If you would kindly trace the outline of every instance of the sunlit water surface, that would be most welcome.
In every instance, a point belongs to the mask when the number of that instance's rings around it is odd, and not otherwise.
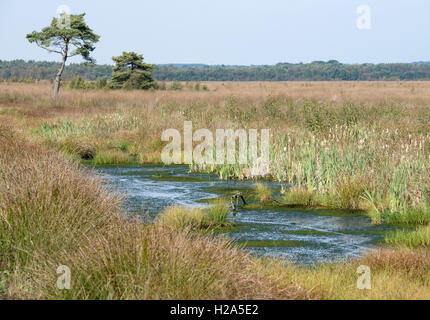
[[[358,257],[378,244],[393,227],[372,225],[369,217],[361,214],[356,214],[333,210],[314,210],[278,208],[274,206],[258,210],[240,209],[236,216],[229,214],[229,220],[236,223],[236,227],[226,232],[233,241],[243,242],[247,249],[258,255],[277,256],[299,264],[309,264],[321,262],[333,262]],[[126,209],[132,212],[140,212],[144,209],[154,216],[164,208],[173,205],[179,205],[189,207],[203,207],[208,205],[205,200],[220,197],[228,197],[238,192],[246,192],[254,188],[252,181],[221,181],[216,176],[201,174],[188,174],[188,167],[182,166],[163,167],[159,166],[104,166],[95,168],[113,188],[125,194],[125,201]],[[273,182],[263,182],[275,190],[280,190],[280,184]]]

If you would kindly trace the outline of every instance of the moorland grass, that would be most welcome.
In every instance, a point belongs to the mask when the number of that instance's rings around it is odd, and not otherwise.
[[[142,261],[134,252],[147,249],[139,244],[143,237],[136,236],[137,242],[128,243],[136,227],[117,218],[112,225],[108,220],[118,216],[118,200],[105,200],[112,195],[101,191],[101,183],[90,182],[77,164],[71,164],[52,149],[57,149],[73,158],[92,159],[98,154],[102,164],[120,163],[131,157],[142,163],[158,163],[162,149],[161,132],[167,128],[181,129],[185,120],[192,120],[194,128],[272,128],[269,174],[272,178],[290,185],[281,201],[295,205],[366,210],[375,223],[422,224],[415,232],[399,231],[385,240],[393,246],[429,248],[429,219],[430,151],[429,82],[317,83],[207,83],[208,91],[200,92],[186,90],[145,92],[138,91],[64,90],[54,104],[51,99],[51,88],[46,84],[0,84],[0,115],[8,122],[15,123],[20,134],[33,143],[15,148],[12,142],[19,139],[16,134],[11,138],[11,130],[3,128],[2,153],[2,233],[1,274],[1,293],[6,282],[8,295],[44,298],[58,297],[59,293],[52,286],[53,271],[59,260],[78,262],[78,291],[71,292],[69,297],[123,298],[150,297],[166,297],[165,287],[133,291],[125,280],[118,279],[117,274],[127,274],[127,281],[137,278],[137,286],[148,280],[141,273],[143,261],[132,268],[126,261]],[[252,296],[279,297],[279,291],[272,293],[273,285],[282,291],[287,283],[304,289],[300,291],[288,290],[288,297],[359,298],[427,297],[421,277],[385,266],[378,269],[372,293],[358,292],[353,283],[356,278],[355,264],[324,266],[314,269],[298,269],[290,266],[287,271],[282,263],[263,267],[260,260],[250,259],[246,263],[259,265],[255,273],[245,275],[252,283],[263,273],[271,277],[279,272],[281,280],[264,284],[272,288]],[[175,282],[170,289],[176,297],[239,297],[241,289],[224,290],[215,285],[207,291],[194,291]],[[239,164],[205,167],[193,166],[193,170],[218,173],[221,178],[246,178],[250,168]],[[83,240],[85,236],[102,247],[99,252]],[[378,261],[390,260],[398,253],[396,249],[390,255],[382,254]],[[162,270],[169,270],[171,262],[156,260]],[[163,226],[176,235],[188,240],[188,234],[178,234],[175,228]],[[213,271],[219,275],[228,273],[214,265]],[[93,266],[84,260],[84,254],[88,255]],[[84,247],[81,257],[74,251]],[[70,228],[71,236],[61,235]],[[158,277],[152,283],[164,283]],[[64,254],[74,248],[72,256]],[[197,266],[196,276],[203,271]],[[114,244],[117,239],[124,248]],[[43,270],[38,275],[31,270]],[[403,259],[405,265],[413,262]],[[421,258],[428,262],[428,255]]]
[[[175,128],[182,132],[184,120],[192,121],[194,129],[205,128],[213,130],[220,128],[271,128],[270,164],[268,168],[268,176],[297,188],[286,197],[305,205],[378,212],[386,222],[428,223],[430,215],[428,206],[430,178],[430,120],[428,116],[429,82],[355,82],[315,83],[207,83],[209,91],[194,91],[183,85],[183,90],[143,92],[139,91],[71,90],[64,88],[55,104],[51,101],[50,87],[46,84],[0,84],[0,100],[2,114],[20,124],[24,133],[82,158],[98,157],[103,164],[122,162],[127,158],[117,153],[113,157],[110,151],[116,148],[141,163],[156,163],[161,161],[160,153],[164,145],[160,139],[164,129]],[[214,166],[192,166],[192,170],[217,173],[223,178],[247,178],[252,166],[237,164]],[[378,223],[378,215],[372,215]]]
[[[140,220],[124,219],[120,196],[109,191],[99,178],[55,150],[23,138],[7,125],[0,123],[0,293],[7,298],[54,299],[396,299],[429,299],[428,274],[429,259],[427,251],[408,253],[397,250],[369,254],[361,261],[300,268],[278,259],[258,258],[234,246],[225,239],[202,235],[176,226],[157,223],[143,225]],[[357,266],[364,263],[372,269],[372,291],[356,289]],[[60,290],[56,287],[58,265],[67,265],[71,270],[71,290]],[[209,215],[216,221],[223,221],[224,212],[219,205]]]

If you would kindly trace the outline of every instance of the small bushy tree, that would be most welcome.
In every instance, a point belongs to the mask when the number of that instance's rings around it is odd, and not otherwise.
[[[143,55],[132,52],[123,52],[121,56],[114,57],[112,58],[115,63],[110,84],[111,88],[116,89],[141,89],[146,90],[157,87],[157,84],[152,77],[152,71],[155,65],[143,63]]]

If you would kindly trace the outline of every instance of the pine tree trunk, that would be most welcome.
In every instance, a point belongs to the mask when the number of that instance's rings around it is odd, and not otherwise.
[[[56,75],[55,80],[54,87],[54,91],[53,96],[55,100],[57,98],[60,87],[61,77],[64,70],[66,61],[67,61],[68,47],[68,43],[66,43],[66,46],[63,55],[62,62],[61,66]]]

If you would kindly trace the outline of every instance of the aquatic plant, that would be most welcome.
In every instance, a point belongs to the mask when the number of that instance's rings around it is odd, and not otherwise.
[[[297,205],[299,205],[305,207],[311,207],[315,205],[318,205],[315,194],[307,189],[298,187],[292,187],[288,189],[284,195],[283,200],[286,204]]]
[[[173,227],[179,229],[191,228],[192,229],[199,229],[205,227],[205,219],[204,215],[203,210],[199,208],[189,209],[183,207],[177,206],[173,206],[165,209],[159,213],[157,218],[157,222],[164,226],[168,226]]]
[[[188,229],[194,230],[225,227],[232,225],[227,221],[228,205],[224,202],[218,201],[213,205],[207,209],[195,208],[188,208],[177,206],[168,207],[158,214],[157,218],[157,222],[164,226],[167,226],[179,229]]]
[[[108,151],[103,151],[97,152],[95,156],[94,155],[93,164],[96,165],[101,165],[120,164],[126,164],[131,162],[131,159],[129,155],[121,151],[115,150],[106,150]]]
[[[223,227],[230,226],[231,224],[227,219],[227,215],[229,211],[229,208],[228,203],[222,200],[218,200],[218,201],[213,202],[210,207],[204,210],[205,218],[205,224],[206,224],[212,227]]]
[[[265,202],[273,200],[272,195],[272,190],[266,186],[262,183],[259,182],[255,184],[256,189],[256,193],[257,197],[260,201]]]
[[[401,230],[395,231],[391,233],[386,237],[385,241],[389,244],[404,247],[414,248],[419,247],[430,247],[430,226],[419,226],[415,231],[405,230]]]

